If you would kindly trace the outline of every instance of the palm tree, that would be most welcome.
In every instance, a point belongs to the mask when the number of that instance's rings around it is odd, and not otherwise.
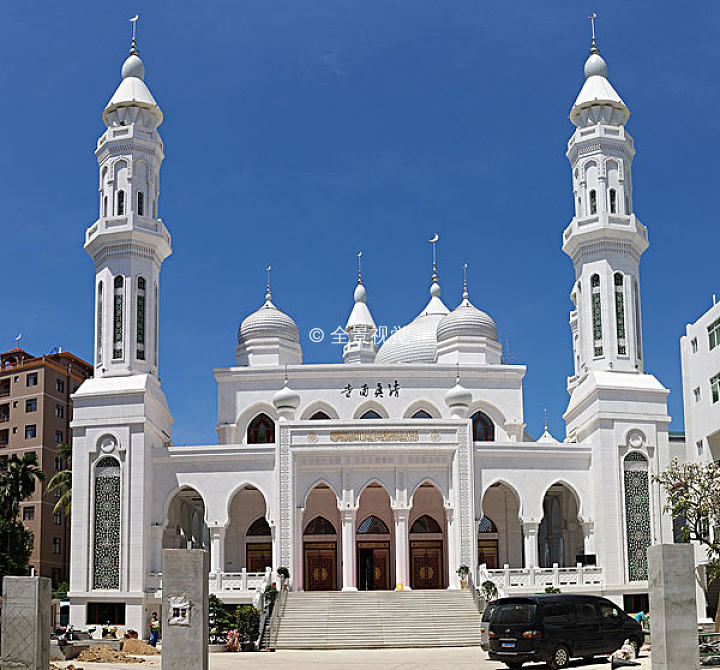
[[[72,446],[62,443],[57,448],[56,455],[64,460],[66,468],[55,473],[48,483],[47,490],[48,493],[58,492],[60,496],[53,509],[54,512],[62,511],[66,517],[70,516],[72,496],[72,471],[71,467],[72,453]]]
[[[24,453],[21,459],[14,453],[3,465],[0,480],[0,510],[4,518],[14,522],[18,516],[20,503],[34,493],[36,481],[44,480],[44,474],[40,469],[35,452]]]

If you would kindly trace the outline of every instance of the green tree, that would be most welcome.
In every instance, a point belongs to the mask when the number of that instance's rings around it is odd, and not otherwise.
[[[62,511],[66,518],[70,518],[72,497],[72,446],[62,443],[57,447],[56,456],[62,458],[65,463],[65,468],[55,473],[49,481],[47,487],[47,493],[59,493],[59,498],[56,503],[53,510],[55,512]]]
[[[24,454],[21,459],[15,454],[5,461],[0,462],[0,579],[6,575],[27,575],[29,558],[33,544],[33,534],[18,521],[18,516],[21,502],[34,493],[36,482],[44,480],[44,476],[38,465],[35,452]]]
[[[657,475],[653,475],[653,479],[661,484],[665,491],[667,498],[664,508],[681,527],[682,541],[692,541],[704,546],[707,556],[707,575],[710,582],[720,579],[720,465],[713,463],[680,462],[675,458],[667,470]],[[715,618],[715,630],[720,632],[720,603],[719,601]]]

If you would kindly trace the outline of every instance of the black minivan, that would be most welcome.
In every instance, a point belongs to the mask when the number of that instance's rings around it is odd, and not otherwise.
[[[565,668],[573,657],[589,658],[601,654],[608,654],[620,648],[627,638],[638,652],[643,641],[643,633],[640,624],[608,599],[596,596],[567,594],[542,594],[502,598],[498,600],[489,625],[489,659],[503,661],[509,668],[519,668],[526,662],[545,661],[554,669]]]

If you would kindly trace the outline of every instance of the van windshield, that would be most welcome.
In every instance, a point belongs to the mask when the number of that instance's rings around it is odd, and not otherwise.
[[[497,609],[493,618],[493,623],[510,624],[525,624],[532,623],[535,617],[536,605],[531,603],[515,603],[511,604],[504,604],[498,605]]]

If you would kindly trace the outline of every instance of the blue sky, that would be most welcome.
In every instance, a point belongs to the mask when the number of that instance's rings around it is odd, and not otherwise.
[[[58,346],[91,360],[93,264],[82,248],[83,233],[97,215],[97,166],[93,152],[103,126],[99,114],[119,82],[119,70],[129,48],[130,16],[140,11],[139,39],[148,85],[164,111],[160,214],[173,236],[174,253],[164,264],[161,285],[161,377],[175,420],[175,443],[215,443],[216,391],[212,368],[233,365],[237,326],[263,299],[266,264],[272,263],[274,302],[298,321],[305,362],[339,362],[342,348],[330,341],[311,343],[307,331],[318,326],[328,334],[346,319],[351,307],[358,249],[363,249],[365,285],[377,324],[405,325],[425,305],[431,270],[429,236],[440,232],[439,265],[444,300],[451,308],[460,301],[463,262],[468,262],[472,302],[493,316],[515,362],[526,364],[525,416],[530,434],[540,434],[545,406],[553,434],[564,437],[565,384],[572,365],[568,316],[573,267],[561,250],[561,236],[572,210],[570,170],[563,152],[573,129],[566,116],[583,80],[582,68],[590,45],[587,14],[597,10],[599,46],[609,66],[609,78],[632,111],[629,128],[638,148],[633,174],[635,211],[649,230],[651,245],[641,265],[646,369],[668,386],[672,429],[682,429],[679,339],[685,328],[712,304],[718,268],[718,42],[720,7],[717,3],[625,2],[482,2],[478,0],[215,0],[203,3],[170,0],[141,3],[13,3],[4,8],[0,76],[3,158],[0,164],[2,235],[0,346],[8,350],[22,331],[24,347],[38,355]]]

